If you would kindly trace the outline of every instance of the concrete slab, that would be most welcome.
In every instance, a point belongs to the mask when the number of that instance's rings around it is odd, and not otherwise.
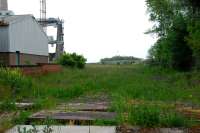
[[[76,126],[51,126],[50,128],[52,129],[52,133],[89,133],[89,127],[87,126],[80,126],[82,127]],[[25,125],[23,126],[16,126],[12,129],[6,132],[7,133],[19,133],[18,130],[18,128],[20,128],[22,132],[23,131],[25,127],[26,129],[26,131],[33,129],[33,127],[29,125]],[[39,131],[36,133],[43,133],[43,131],[45,127],[46,126],[36,126],[36,130]]]
[[[29,109],[33,107],[34,105],[34,103],[15,103],[16,107],[20,109]]]
[[[24,103],[10,103],[15,105],[17,109],[31,109],[34,105],[34,103],[28,103],[22,102]],[[0,105],[4,103],[0,102]]]
[[[48,112],[42,111],[44,112],[41,112],[34,114],[28,118],[31,120],[42,120],[48,118],[55,120],[63,120],[63,121],[67,120],[86,121],[99,120],[114,120],[117,114],[113,112],[92,112],[88,111],[78,112]]]
[[[62,104],[58,105],[56,109],[58,110],[65,111],[69,110],[84,111],[105,111],[109,109],[110,103],[106,102],[92,102],[94,103],[88,102],[84,103],[76,102],[78,103],[74,103]]]
[[[116,127],[103,127],[93,126],[95,127],[91,126],[92,127],[88,126],[52,126],[49,128],[51,128],[53,132],[51,133],[116,133],[115,128]],[[7,131],[6,133],[18,133],[18,129],[19,127],[22,131],[25,127],[27,131],[28,130],[33,129],[33,127],[29,125],[22,125],[20,126],[16,126],[13,128]],[[43,128],[44,130],[45,126],[36,126],[36,131],[37,129],[38,133],[43,133]]]
[[[111,127],[101,126],[91,126],[90,129],[90,133],[116,133],[116,127],[112,126]]]

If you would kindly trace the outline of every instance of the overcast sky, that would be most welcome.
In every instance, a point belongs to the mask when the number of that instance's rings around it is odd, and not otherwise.
[[[47,0],[47,17],[58,17],[64,19],[65,23],[65,52],[76,52],[85,56],[88,60],[88,62],[96,62],[100,59],[106,57],[110,57],[115,55],[130,56],[145,58],[148,50],[155,41],[155,38],[149,35],[145,35],[144,32],[148,30],[152,25],[148,20],[148,16],[146,12],[145,0]],[[36,17],[39,17],[40,4],[40,0],[8,0],[9,4],[9,9],[14,11],[15,14],[32,14]],[[54,28],[50,28],[48,34],[53,35]],[[50,52],[52,49],[50,46]]]

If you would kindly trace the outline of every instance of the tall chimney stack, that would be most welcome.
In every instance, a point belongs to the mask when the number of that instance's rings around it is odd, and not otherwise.
[[[8,10],[8,4],[7,0],[0,0],[0,10]]]

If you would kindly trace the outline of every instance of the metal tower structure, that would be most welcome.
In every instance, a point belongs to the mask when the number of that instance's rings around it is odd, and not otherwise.
[[[46,12],[47,14],[46,9],[46,0],[40,0],[40,20],[41,22],[46,20]],[[45,23],[41,23],[42,26],[45,32],[47,32],[47,27]]]
[[[46,5],[46,0],[40,0],[40,19],[38,21],[41,25],[46,33],[47,31],[47,27],[52,26],[56,28],[57,28],[57,35],[56,40],[49,40],[49,44],[53,44],[52,45],[56,44],[55,60],[56,59],[58,59],[64,52],[64,21],[59,19],[53,18],[47,18],[46,16],[47,10],[46,12],[47,3]]]
[[[8,10],[8,4],[7,0],[0,0],[0,10]]]

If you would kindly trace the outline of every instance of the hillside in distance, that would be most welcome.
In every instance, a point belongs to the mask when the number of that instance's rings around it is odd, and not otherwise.
[[[143,59],[131,56],[114,56],[110,58],[107,58],[101,59],[100,63],[103,64],[133,64],[141,62]]]

